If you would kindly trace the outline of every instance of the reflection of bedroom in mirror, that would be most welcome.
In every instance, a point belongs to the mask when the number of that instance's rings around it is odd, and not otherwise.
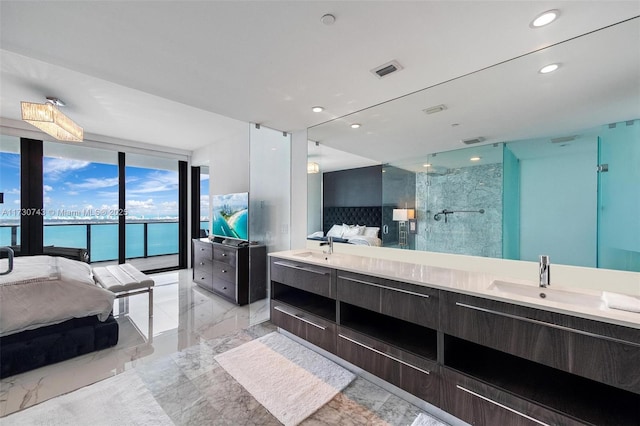
[[[309,205],[309,234],[317,232],[314,238],[323,238],[332,227],[352,234],[370,209],[380,207],[380,246],[488,257],[535,261],[540,253],[549,254],[558,264],[640,271],[640,193],[640,172],[635,165],[640,159],[640,49],[613,49],[609,46],[639,44],[640,18],[635,18],[468,75],[308,129],[309,159],[318,165],[320,172],[310,176]],[[394,209],[415,209],[415,233],[399,230],[400,221],[394,219]],[[552,74],[542,74],[537,71],[551,60],[562,65]],[[349,209],[351,217],[334,216],[334,208]],[[362,125],[356,133],[344,123],[356,121]],[[337,157],[343,161],[342,167],[326,166]],[[428,106],[445,105],[433,114]],[[351,163],[344,160],[353,157],[358,160]]]

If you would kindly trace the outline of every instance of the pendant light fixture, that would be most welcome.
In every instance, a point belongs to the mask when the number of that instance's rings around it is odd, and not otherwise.
[[[38,128],[58,140],[79,142],[83,141],[83,129],[59,110],[58,107],[65,106],[63,102],[56,98],[52,97],[46,97],[47,101],[43,104],[32,103],[28,102],[21,102],[22,120]]]

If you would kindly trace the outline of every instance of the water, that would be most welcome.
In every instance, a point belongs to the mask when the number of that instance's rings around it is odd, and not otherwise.
[[[89,224],[53,225],[44,225],[44,246],[53,245],[63,247],[71,247],[88,249],[92,262],[118,259],[118,225],[114,223],[93,223]],[[178,254],[178,222],[147,222],[147,256]],[[144,248],[144,223],[127,223],[126,228],[126,240],[125,253],[127,258],[134,258],[145,257]],[[0,227],[0,245],[11,245],[11,227]],[[201,228],[208,229],[208,222],[201,222]],[[90,236],[86,230],[90,226]],[[18,228],[18,243],[19,241],[20,233]]]

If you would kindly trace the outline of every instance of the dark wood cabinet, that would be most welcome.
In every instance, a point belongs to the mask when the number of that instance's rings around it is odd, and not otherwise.
[[[438,405],[440,396],[440,376],[436,362],[428,360],[410,353],[367,335],[363,334],[342,326],[338,326],[337,355],[357,366],[405,390],[434,405]]]
[[[526,425],[553,424],[572,425],[591,424],[640,425],[640,330],[565,314],[408,283],[286,259],[271,259],[272,321],[279,326],[408,392],[472,424],[485,425]]]
[[[336,294],[335,270],[319,266],[306,264],[301,262],[272,258],[271,263],[271,280],[296,288],[302,289],[309,292],[334,299]]]
[[[438,323],[438,291],[421,286],[348,272],[340,271],[337,274],[338,300],[347,302],[354,305],[397,318],[428,327],[436,328]]]
[[[298,308],[286,304],[281,302],[273,301],[271,307],[271,321],[276,325],[308,341],[313,344],[330,352],[336,353],[336,326],[335,322],[329,321],[324,318],[317,316]]]
[[[640,331],[631,328],[492,300],[442,291],[442,329],[445,333],[551,367],[640,394]]]
[[[193,239],[193,280],[199,286],[215,293],[236,304],[243,305],[266,297],[266,275],[266,246],[255,246],[237,247]]]

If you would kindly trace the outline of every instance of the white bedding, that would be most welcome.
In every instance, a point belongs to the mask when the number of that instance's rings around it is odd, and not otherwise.
[[[40,256],[14,257],[14,268],[11,274],[0,276],[0,337],[45,326],[63,322],[70,319],[97,315],[100,321],[106,320],[113,308],[114,294],[96,285],[92,277],[91,268],[88,264],[60,257]],[[7,270],[7,259],[0,259],[0,270]]]
[[[382,244],[382,240],[379,238],[374,236],[359,235],[355,236],[346,238],[351,243],[357,245],[362,245],[380,247]]]

